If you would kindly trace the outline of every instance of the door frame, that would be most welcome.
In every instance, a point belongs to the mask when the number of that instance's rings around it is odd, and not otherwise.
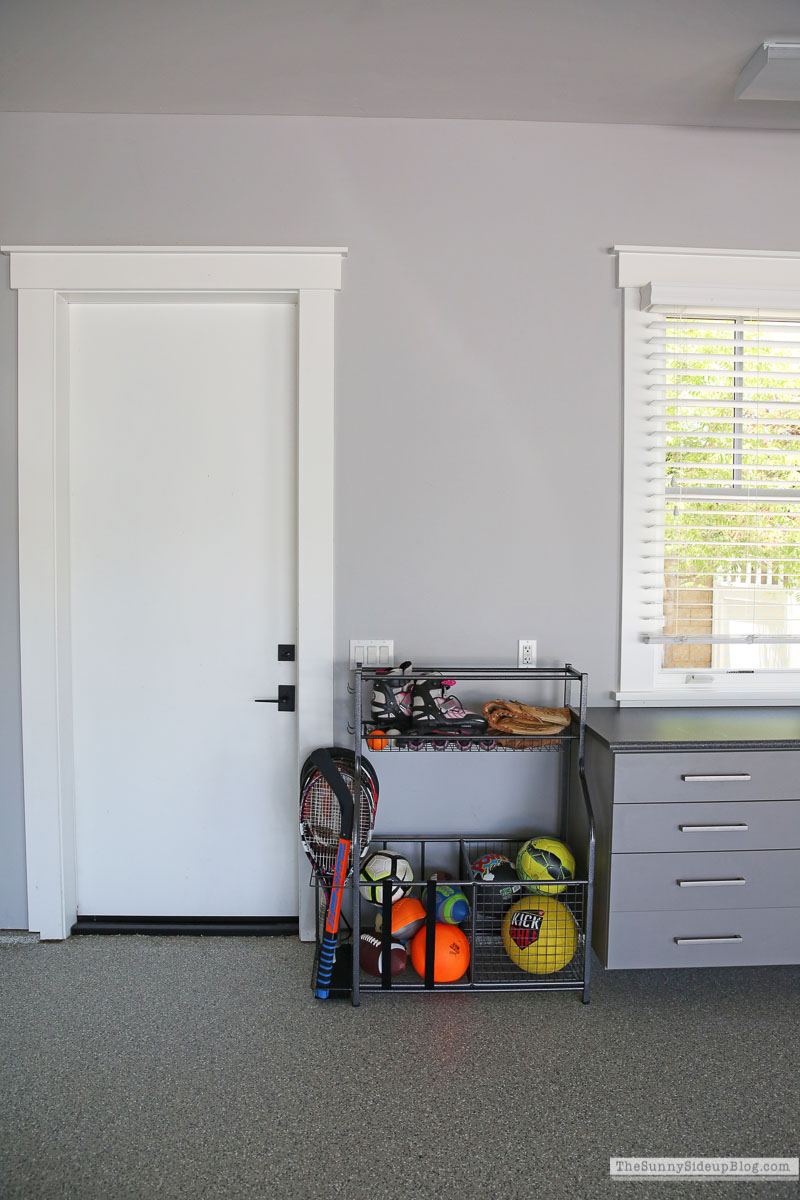
[[[19,544],[23,766],[29,928],[45,940],[66,939],[77,914],[75,810],[70,622],[69,307],[75,301],[162,303],[166,300],[250,301],[279,300],[298,305],[297,374],[297,596],[297,768],[312,749],[333,741],[334,296],[340,288],[345,248],[99,247],[3,246],[11,261],[10,287],[18,291]],[[299,904],[301,937],[313,935],[313,899],[301,870]]]

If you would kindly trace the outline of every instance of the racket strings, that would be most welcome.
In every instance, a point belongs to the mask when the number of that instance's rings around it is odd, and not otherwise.
[[[321,874],[332,877],[335,865],[341,829],[341,809],[335,794],[322,776],[315,772],[304,788],[300,812],[301,836],[307,852]],[[368,784],[362,783],[359,829],[362,850],[366,849],[373,827],[375,807],[374,794]],[[342,771],[349,790],[353,794],[353,778]]]

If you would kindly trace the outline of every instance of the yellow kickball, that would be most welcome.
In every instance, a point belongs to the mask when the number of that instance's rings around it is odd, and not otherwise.
[[[502,938],[504,947],[511,960],[524,971],[535,974],[548,974],[560,971],[572,960],[578,945],[578,930],[574,917],[564,904],[554,898],[543,895],[529,895],[514,903],[505,914],[502,926]]]

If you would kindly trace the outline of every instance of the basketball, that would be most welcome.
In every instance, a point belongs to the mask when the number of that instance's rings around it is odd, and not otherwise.
[[[524,971],[534,974],[551,974],[561,970],[573,959],[578,943],[578,930],[573,916],[563,903],[548,895],[525,896],[513,904],[505,915],[501,931],[504,948],[510,959]]]
[[[538,836],[529,839],[525,842],[518,853],[516,867],[519,878],[524,881],[539,881],[543,884],[573,879],[575,872],[575,860],[573,854],[564,843],[554,838],[545,836]],[[565,883],[555,886],[538,887],[535,883],[526,890],[552,896],[565,890]]]
[[[405,942],[412,938],[424,923],[426,916],[425,910],[420,901],[413,897],[407,896],[401,898],[392,906],[391,915],[391,930],[392,938]],[[382,913],[378,911],[375,921],[375,932],[379,934],[382,930]]]
[[[370,853],[365,860],[361,869],[360,878],[361,883],[360,890],[363,897],[372,903],[381,905],[383,900],[383,881],[392,882],[391,897],[393,904],[404,895],[413,879],[413,873],[410,863],[403,856],[386,851]]]
[[[386,734],[383,730],[375,730],[368,734],[366,740],[370,749],[374,751],[380,751],[385,750],[388,744],[388,738]]]
[[[466,896],[462,890],[452,885],[444,883],[439,883],[436,888],[435,895],[436,921],[457,925],[468,919],[470,912],[469,904]],[[427,902],[428,892],[426,887],[422,893],[422,903],[427,909]]]
[[[455,925],[438,923],[435,926],[434,975],[434,983],[449,983],[460,979],[467,970],[470,959],[470,948],[468,939],[462,930]],[[425,978],[426,938],[427,931],[424,925],[418,932],[411,943],[411,958],[412,964],[419,975]]]

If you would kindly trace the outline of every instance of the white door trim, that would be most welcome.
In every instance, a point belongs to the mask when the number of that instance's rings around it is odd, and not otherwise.
[[[1,247],[11,258],[11,286],[19,291],[19,539],[23,753],[29,928],[48,941],[67,937],[77,914],[76,893],[70,611],[69,455],[69,301],[162,301],[167,295],[266,299],[277,294],[298,304],[298,518],[297,767],[314,747],[333,742],[333,506],[334,292],[340,289],[344,249],[67,247]],[[313,933],[313,904],[305,870],[300,877],[301,937]]]

